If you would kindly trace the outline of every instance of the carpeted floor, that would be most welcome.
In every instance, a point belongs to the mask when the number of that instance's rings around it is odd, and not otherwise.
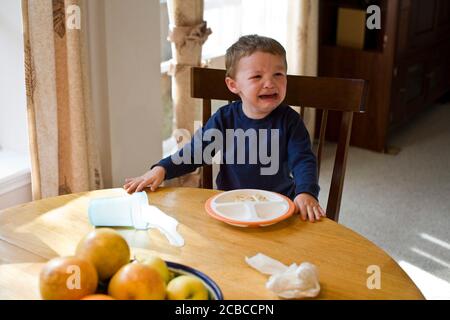
[[[407,125],[393,134],[389,142],[390,146],[400,148],[398,155],[382,154],[354,147],[350,147],[339,222],[361,234],[382,248],[396,260],[421,290],[427,299],[450,299],[450,103],[435,105],[418,115]],[[320,180],[321,188],[320,200],[324,205],[327,199],[335,146],[331,144],[327,144]]]

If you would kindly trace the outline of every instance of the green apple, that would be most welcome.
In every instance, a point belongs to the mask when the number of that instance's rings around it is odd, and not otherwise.
[[[171,274],[167,266],[166,262],[159,257],[155,256],[147,256],[143,257],[135,257],[138,262],[150,267],[156,270],[161,276],[165,282],[167,284],[171,278]]]
[[[169,282],[166,290],[167,294],[167,298],[170,300],[208,300],[208,292],[205,286],[201,280],[196,277],[188,275],[182,275],[177,277],[176,277]]]

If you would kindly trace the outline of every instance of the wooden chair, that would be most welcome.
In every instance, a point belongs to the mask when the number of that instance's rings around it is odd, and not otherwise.
[[[342,193],[353,117],[353,113],[363,113],[368,84],[367,80],[300,76],[287,75],[287,94],[284,102],[292,106],[300,106],[300,116],[303,117],[305,107],[322,109],[322,117],[317,151],[318,167],[319,173],[327,123],[328,110],[342,111],[342,116],[332,177],[326,211],[328,218],[338,221]],[[229,101],[240,100],[238,96],[230,92],[225,83],[225,70],[193,67],[191,71],[191,97],[203,99],[202,121],[204,126],[211,115],[211,100],[224,100]],[[202,188],[212,188],[212,166],[203,166]]]

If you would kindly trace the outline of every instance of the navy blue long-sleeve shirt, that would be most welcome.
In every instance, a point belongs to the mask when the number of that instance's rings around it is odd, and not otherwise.
[[[222,107],[211,117],[203,128],[196,131],[191,141],[173,155],[162,159],[157,165],[164,167],[166,171],[165,179],[171,179],[188,173],[205,164],[206,158],[202,155],[213,155],[220,150],[221,154],[220,170],[217,177],[216,182],[218,189],[226,191],[230,190],[247,188],[268,190],[280,193],[292,199],[300,193],[307,193],[313,195],[317,200],[320,189],[318,183],[316,158],[311,149],[310,137],[298,113],[287,105],[281,104],[263,119],[250,119],[243,113],[241,101],[237,101]]]

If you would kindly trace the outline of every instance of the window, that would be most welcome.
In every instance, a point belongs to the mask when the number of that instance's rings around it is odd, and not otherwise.
[[[216,57],[223,55],[228,47],[238,39],[241,35],[250,34],[256,34],[268,36],[277,39],[284,47],[286,43],[287,25],[287,7],[288,1],[272,0],[205,0],[204,17],[210,27],[213,31],[204,45],[203,50],[203,58]],[[227,16],[227,20],[222,18]]]
[[[20,1],[6,1],[0,8],[0,22],[1,26],[0,31],[0,104],[0,196],[24,185],[30,183],[29,145],[28,141],[24,63],[22,13]]]
[[[286,45],[287,23],[287,11],[288,1],[266,0],[204,0],[204,19],[213,32],[203,46],[202,54],[204,59],[208,59],[221,56],[225,53],[226,49],[242,35],[247,34],[258,34],[276,38],[281,44]],[[161,25],[161,58],[163,63],[171,59],[171,49],[170,42],[167,40],[169,20],[166,1],[160,1],[161,5],[160,17]],[[165,65],[163,65],[163,72],[167,71]]]

